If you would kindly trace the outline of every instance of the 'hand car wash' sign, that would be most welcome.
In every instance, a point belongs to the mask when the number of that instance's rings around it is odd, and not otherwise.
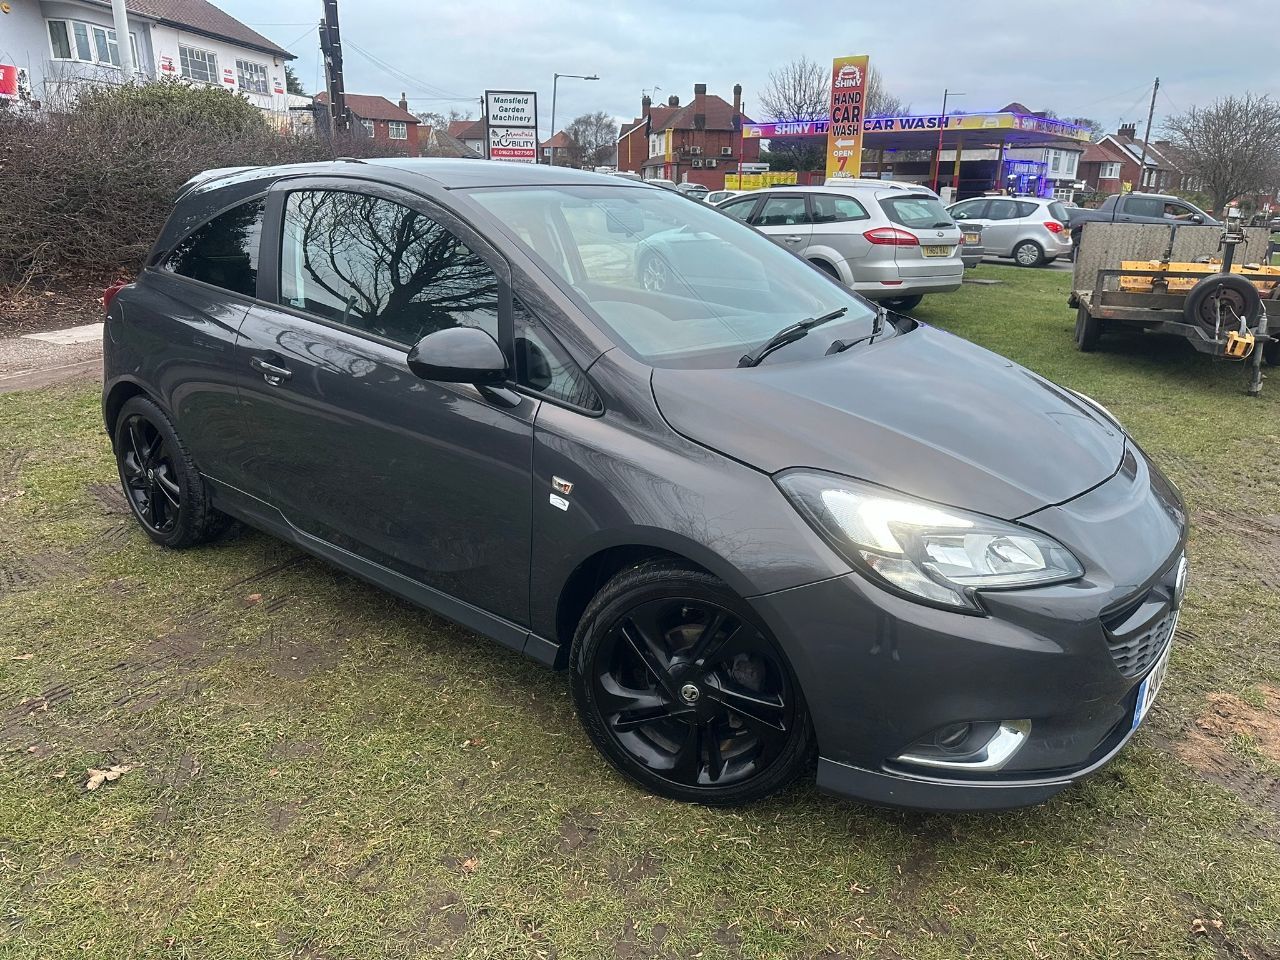
[[[863,133],[863,117],[869,56],[837,57],[833,62],[830,107],[830,120],[827,132],[827,149],[826,178],[857,178],[860,174]]]

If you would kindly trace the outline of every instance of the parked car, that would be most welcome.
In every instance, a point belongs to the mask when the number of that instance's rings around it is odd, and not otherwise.
[[[932,196],[936,199],[940,199],[939,194],[927,186],[906,181],[885,180],[872,178],[827,178],[824,182],[824,186],[857,186],[881,189],[901,190],[916,193],[921,193]]]
[[[963,234],[961,250],[961,257],[965,268],[970,269],[980,265],[985,255],[982,223],[967,222],[957,222]]]
[[[642,181],[647,184],[678,192],[679,192],[679,186],[676,182],[669,179],[661,178],[653,178]]]
[[[574,703],[590,738],[623,775],[666,797],[722,805],[762,798],[814,768],[821,788],[886,804],[956,810],[1039,803],[1112,759],[1143,720],[1163,678],[1185,581],[1186,510],[1175,489],[1102,406],[964,340],[879,308],[720,211],[625,179],[539,165],[399,158],[260,168],[206,177],[184,188],[135,282],[107,292],[103,412],[128,505],[147,537],[175,550],[209,542],[235,517],[542,663],[569,670]],[[709,245],[671,244],[669,265],[685,288],[646,290],[633,264],[674,223],[712,239],[723,269],[762,281],[748,290],[689,259]],[[893,193],[895,201],[819,188],[799,200],[866,200],[864,229],[883,230],[919,258],[913,218],[938,218],[933,198]]]
[[[1079,249],[1085,224],[1090,222],[1152,223],[1221,226],[1219,221],[1187,201],[1171,195],[1139,193],[1109,195],[1097,208],[1075,208],[1069,211],[1069,230],[1075,246]]]
[[[628,171],[615,170],[611,175],[611,176],[634,181],[643,182],[643,178],[638,174]]]
[[[710,192],[709,188],[704,185],[693,183],[679,183],[676,188],[682,193],[697,200],[706,201],[707,197]]]
[[[703,200],[712,205],[718,205],[723,202],[736,196],[739,196],[747,192],[743,190],[719,190],[710,192]]]
[[[824,187],[791,187],[762,192],[724,202],[718,209],[749,224],[860,293],[897,311],[910,311],[919,305],[925,294],[950,292],[960,288],[964,267],[961,251],[962,233],[931,193],[843,183]]]
[[[975,223],[981,225],[986,255],[1013,259],[1019,266],[1034,267],[1046,265],[1061,256],[1071,256],[1072,243],[1067,225],[1068,213],[1058,200],[1032,197],[995,197],[974,198],[958,202],[946,209],[958,223]]]

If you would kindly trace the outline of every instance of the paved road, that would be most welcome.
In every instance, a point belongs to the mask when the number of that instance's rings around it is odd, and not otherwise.
[[[35,389],[68,380],[86,378],[100,378],[102,369],[102,323],[0,340],[0,394]]]

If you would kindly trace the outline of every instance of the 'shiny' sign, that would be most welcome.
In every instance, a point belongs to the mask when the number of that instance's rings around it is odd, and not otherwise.
[[[858,178],[860,173],[863,132],[863,118],[869,55],[836,58],[833,62],[830,107],[830,121],[827,133],[827,149],[826,178]]]

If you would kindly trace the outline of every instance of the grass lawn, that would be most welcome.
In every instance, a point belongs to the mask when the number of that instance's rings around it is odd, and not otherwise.
[[[923,815],[884,811],[821,796],[805,784],[767,803],[729,813],[679,805],[644,795],[615,778],[586,742],[572,711],[565,680],[254,532],[185,554],[160,552],[127,520],[92,388],[81,385],[0,397],[0,958],[88,957],[303,958],[395,957],[1018,958],[1280,958],[1280,379],[1257,400],[1243,396],[1243,369],[1194,354],[1183,342],[1117,338],[1094,356],[1074,351],[1067,272],[983,265],[972,275],[1001,281],[926,300],[919,317],[1005,354],[1108,405],[1180,485],[1193,512],[1192,579],[1169,679],[1148,725],[1114,765],[1039,809],[994,815]],[[130,767],[117,781],[86,792],[89,769]]]

